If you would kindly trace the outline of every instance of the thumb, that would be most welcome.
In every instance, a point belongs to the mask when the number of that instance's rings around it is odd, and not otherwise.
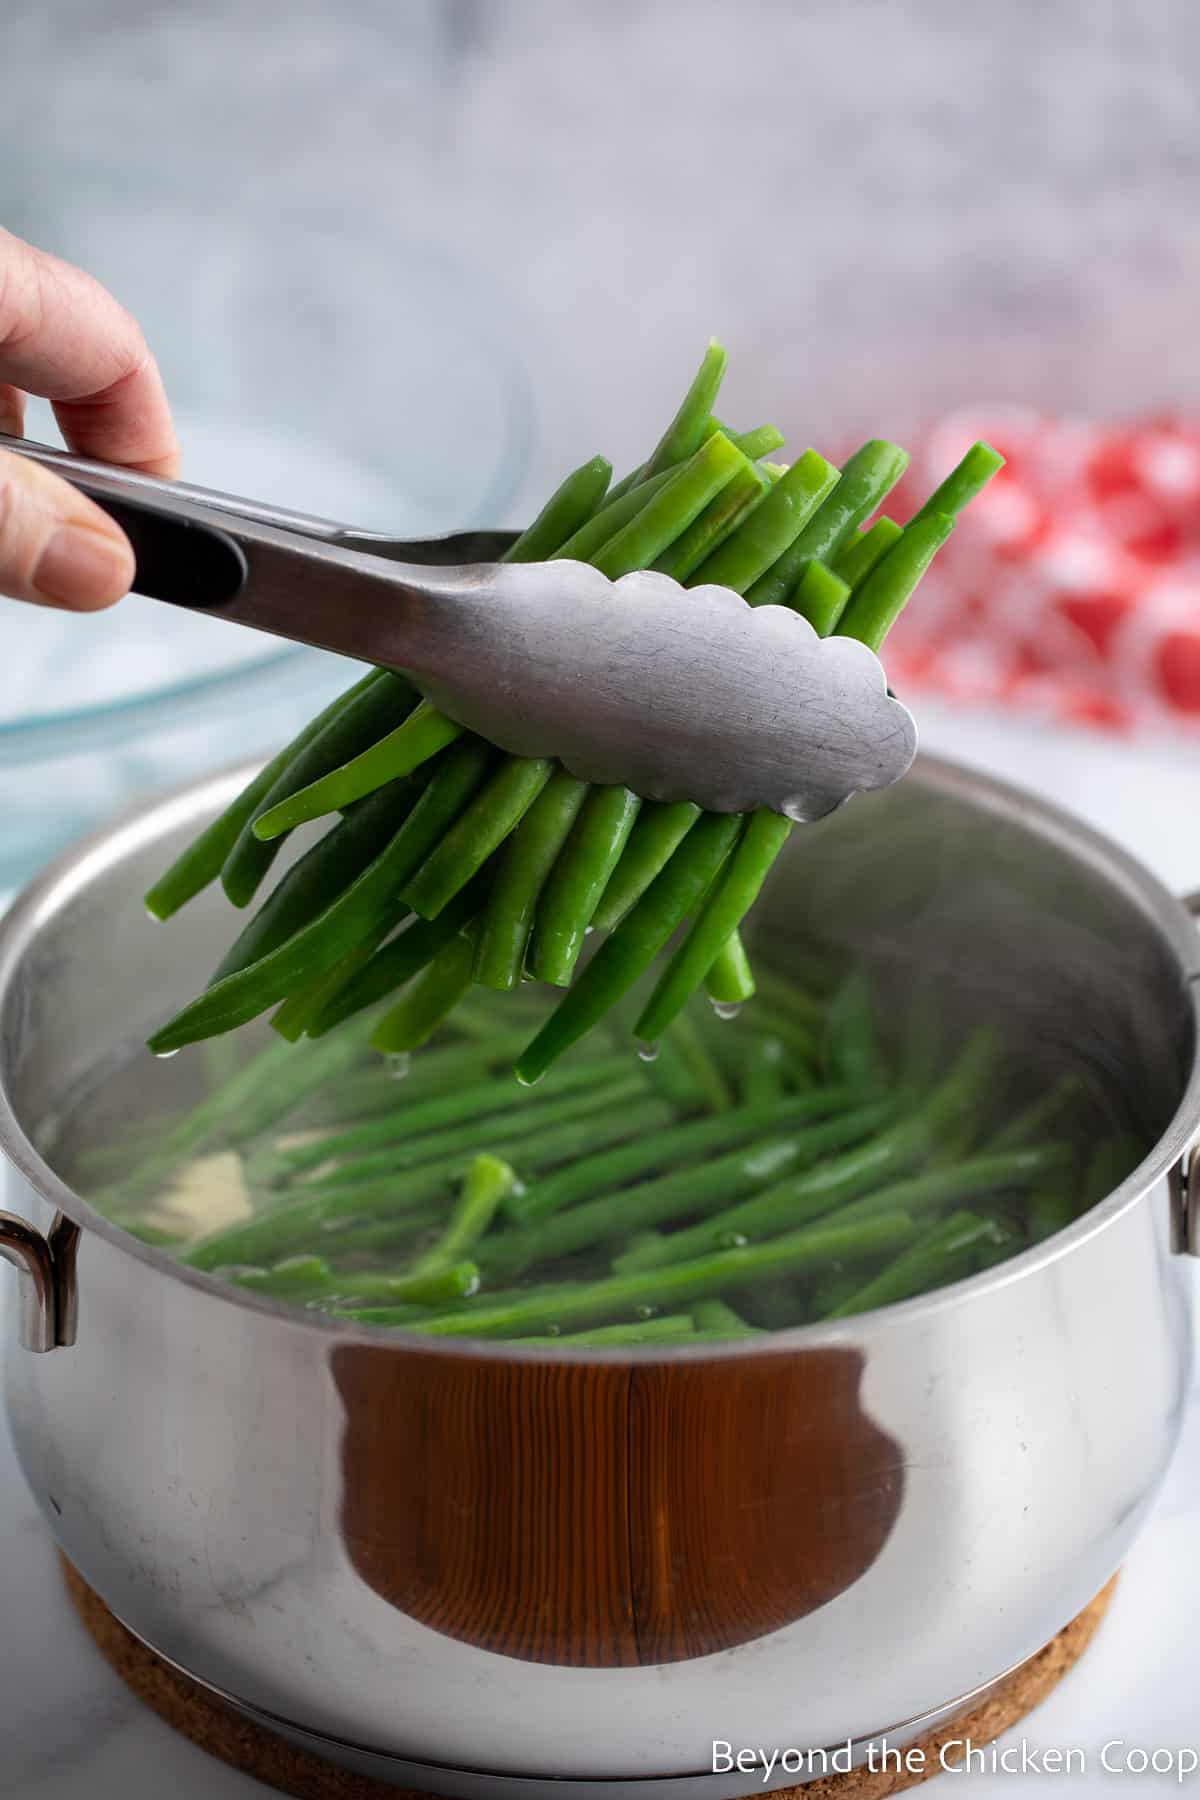
[[[135,572],[134,556],[124,534],[104,512],[67,483],[43,467],[14,454],[0,453],[0,594],[45,605],[80,611],[98,610],[118,600],[131,586]]]

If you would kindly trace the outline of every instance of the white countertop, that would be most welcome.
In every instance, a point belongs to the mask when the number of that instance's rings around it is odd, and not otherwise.
[[[126,1800],[131,1793],[170,1791],[173,1800],[250,1800],[264,1789],[218,1764],[172,1733],[132,1697],[95,1652],[65,1600],[49,1538],[15,1465],[5,1430],[0,1424],[0,1796],[23,1800]],[[990,1774],[970,1776],[970,1792],[981,1800],[1056,1780],[1077,1796],[1106,1794],[1117,1780],[1138,1791],[1171,1791],[1173,1774],[1103,1773],[1100,1750],[1112,1739],[1150,1751],[1200,1745],[1194,1674],[1195,1621],[1200,1600],[1196,1547],[1200,1534],[1200,1408],[1192,1402],[1180,1451],[1159,1502],[1127,1563],[1110,1615],[1082,1664],[1005,1744],[1083,1750],[1088,1769],[1070,1775]],[[1058,733],[1022,723],[972,719],[925,704],[921,710],[924,743],[1042,790],[1120,839],[1178,891],[1200,887],[1200,840],[1195,831],[1200,780],[1200,748],[1130,749],[1102,739]],[[0,1341],[8,1351],[9,1335],[0,1316]]]

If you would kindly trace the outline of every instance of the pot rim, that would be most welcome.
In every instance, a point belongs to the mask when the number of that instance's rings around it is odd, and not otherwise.
[[[26,1133],[13,1108],[0,1066],[0,1151],[41,1197],[73,1222],[154,1271],[228,1304],[272,1317],[296,1330],[378,1349],[518,1362],[639,1363],[779,1354],[862,1339],[864,1333],[970,1301],[1030,1276],[1076,1250],[1137,1205],[1186,1153],[1200,1130],[1200,931],[1185,905],[1130,853],[1080,819],[1013,784],[945,758],[921,753],[913,770],[916,778],[936,791],[976,804],[1059,845],[1120,889],[1147,917],[1174,952],[1182,981],[1189,987],[1194,1031],[1190,1074],[1172,1118],[1152,1150],[1108,1196],[1064,1230],[998,1265],[925,1294],[843,1320],[790,1327],[756,1339],[694,1345],[571,1348],[553,1341],[541,1346],[467,1337],[434,1337],[397,1328],[340,1320],[236,1288],[203,1271],[191,1269],[128,1234],[97,1211],[53,1171]],[[200,798],[219,806],[228,803],[260,766],[260,758],[206,776],[134,806],[57,857],[20,892],[0,922],[0,1008],[19,965],[45,922],[117,856],[141,847],[174,826],[193,822]]]

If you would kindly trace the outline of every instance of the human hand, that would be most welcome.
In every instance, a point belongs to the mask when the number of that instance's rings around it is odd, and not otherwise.
[[[0,229],[0,432],[22,435],[26,393],[49,399],[69,448],[81,454],[168,478],[178,474],[178,448],[160,374],[135,321],[99,283],[85,273]],[[45,605],[88,612],[113,604],[131,585],[136,565],[123,533],[102,510],[49,470],[20,456],[0,452],[0,593]]]

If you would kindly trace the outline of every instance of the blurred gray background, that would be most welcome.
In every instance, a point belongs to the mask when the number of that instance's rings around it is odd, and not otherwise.
[[[0,216],[11,228],[90,266],[142,317],[182,411],[325,442],[411,490],[427,509],[522,512],[566,461],[602,449],[621,466],[643,451],[712,332],[734,353],[724,410],[744,425],[771,416],[799,437],[822,439],[859,423],[890,432],[946,402],[1015,398],[1099,411],[1200,398],[1195,346],[1200,180],[1200,10],[1194,0],[1011,0],[993,9],[946,0],[845,0],[830,9],[775,0],[256,0],[8,0],[3,19],[8,80],[0,116]]]

